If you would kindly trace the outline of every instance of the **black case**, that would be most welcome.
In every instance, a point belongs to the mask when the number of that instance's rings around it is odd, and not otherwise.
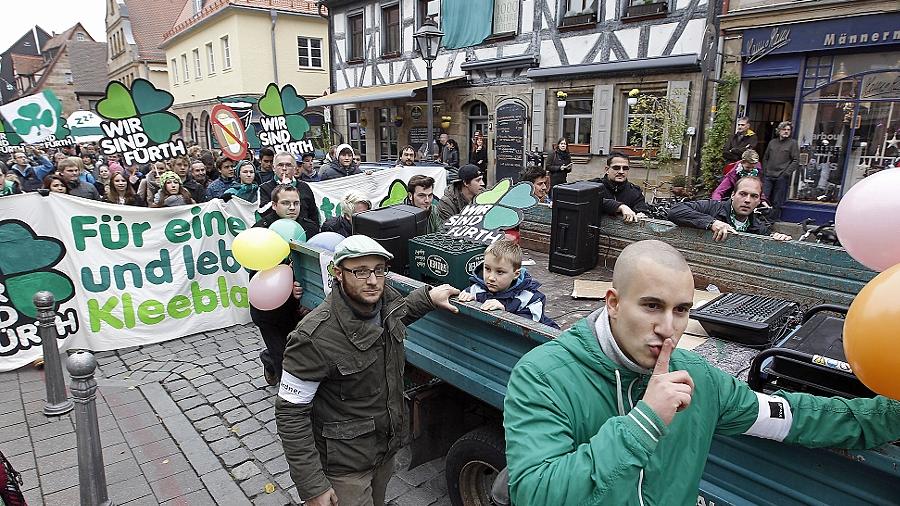
[[[549,271],[569,275],[578,275],[595,267],[598,260],[598,246],[600,199],[599,191],[601,184],[583,181],[567,184],[554,186],[552,190],[552,220],[550,240]]]

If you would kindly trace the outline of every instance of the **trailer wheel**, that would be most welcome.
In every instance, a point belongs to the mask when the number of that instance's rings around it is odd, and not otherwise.
[[[446,456],[445,472],[450,499],[453,506],[488,506],[492,504],[490,498],[492,485],[501,470],[506,467],[505,448],[505,441],[502,430],[498,427],[490,426],[482,426],[463,435],[452,445]]]

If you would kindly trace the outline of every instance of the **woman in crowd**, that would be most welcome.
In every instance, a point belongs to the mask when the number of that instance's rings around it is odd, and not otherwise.
[[[256,171],[252,163],[243,160],[238,163],[237,169],[238,175],[238,181],[230,188],[225,191],[223,196],[235,196],[249,202],[256,202],[258,199],[258,191],[259,185]]]
[[[555,146],[554,151],[547,163],[547,169],[550,174],[550,187],[554,186],[558,184],[565,184],[567,181],[567,175],[571,170],[572,164],[571,155],[568,150],[568,143],[565,137],[561,137],[557,142]]]
[[[351,220],[353,215],[366,211],[371,209],[371,202],[365,198],[362,194],[355,191],[349,191],[340,203],[341,209],[341,215],[327,219],[321,228],[322,232],[331,231],[342,235],[345,237],[352,235],[352,225]]]
[[[49,175],[44,178],[43,183],[43,188],[50,192],[68,194],[68,187],[60,176],[54,173]]]
[[[469,163],[478,167],[486,186],[488,181],[487,174],[487,150],[484,138],[479,131],[477,131],[473,141],[473,145]]]
[[[101,196],[107,195],[110,185],[111,180],[110,173],[109,169],[107,165],[101,165],[97,167],[97,179],[94,184],[98,191]]]
[[[159,181],[160,189],[149,206],[155,208],[170,207],[193,204],[194,200],[191,198],[190,194],[182,185],[180,177],[174,172],[168,171],[159,176]]]
[[[112,174],[111,181],[105,194],[107,201],[114,204],[134,206],[145,207],[147,203],[135,193],[133,186],[129,182],[125,175],[121,173]]]

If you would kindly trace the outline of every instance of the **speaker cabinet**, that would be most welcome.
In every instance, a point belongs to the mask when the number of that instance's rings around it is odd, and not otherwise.
[[[599,183],[582,181],[568,184],[554,186],[552,190],[552,221],[550,242],[549,271],[569,275],[578,275],[595,267],[598,260],[598,244],[600,204]]]

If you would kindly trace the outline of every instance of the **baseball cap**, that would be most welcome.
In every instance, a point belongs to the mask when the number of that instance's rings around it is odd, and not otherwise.
[[[475,165],[471,164],[466,164],[459,168],[457,177],[453,181],[453,183],[460,182],[467,183],[473,179],[477,178],[480,174],[479,168]]]
[[[373,255],[381,256],[388,260],[393,259],[393,255],[383,248],[380,244],[370,237],[362,235],[352,235],[339,242],[335,248],[335,253],[333,259],[334,265],[339,265],[344,259],[356,258]]]

